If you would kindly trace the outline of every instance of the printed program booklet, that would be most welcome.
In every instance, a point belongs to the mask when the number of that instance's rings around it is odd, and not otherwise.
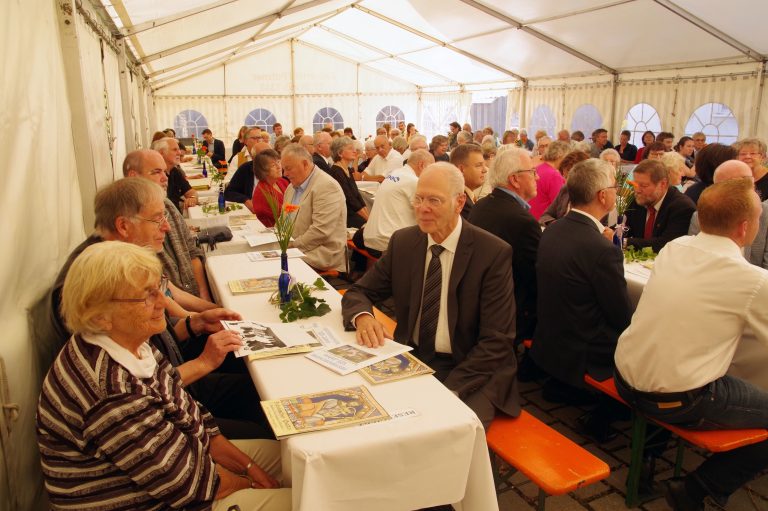
[[[236,357],[253,355],[252,359],[265,358],[296,353],[305,353],[323,345],[315,333],[311,334],[305,329],[295,325],[288,325],[280,323],[263,323],[247,320],[241,321],[221,321],[224,328],[238,332],[244,341],[244,346],[234,352]]]
[[[281,254],[281,250],[268,250],[264,251],[259,251],[249,252],[246,254],[249,260],[253,262],[276,259],[280,259]],[[297,248],[290,248],[286,251],[288,258],[295,258],[302,257],[305,255]]]
[[[335,347],[320,349],[306,355],[306,357],[340,374],[345,375],[404,352],[412,350],[412,347],[387,339],[384,345],[374,349],[358,345],[345,344]]]
[[[365,379],[374,384],[386,383],[424,374],[433,374],[434,370],[419,360],[410,353],[406,352],[375,363],[369,366],[363,368],[358,371]]]
[[[261,405],[277,439],[297,434],[364,424],[390,419],[389,415],[373,397],[365,386],[359,386],[343,389],[295,396],[274,400],[261,401]]]
[[[252,278],[228,281],[228,285],[231,292],[233,295],[267,292],[275,292],[278,288],[278,277],[274,276],[270,277]]]

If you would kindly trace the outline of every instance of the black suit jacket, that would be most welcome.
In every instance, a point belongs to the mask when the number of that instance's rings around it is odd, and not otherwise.
[[[212,150],[209,146],[209,151],[213,151],[213,156],[211,156],[211,161],[213,162],[214,166],[218,168],[222,166],[219,162],[226,160],[225,151],[225,147],[223,141],[214,138],[214,145]]]
[[[522,206],[516,199],[502,189],[496,188],[489,195],[477,202],[471,212],[469,220],[473,224],[499,237],[511,245],[513,250],[512,259],[515,301],[517,310],[517,340],[531,339],[536,325],[536,297],[537,293],[535,264],[541,232],[539,224],[529,211]]]
[[[515,416],[519,414],[514,343],[515,331],[515,308],[512,281],[511,248],[500,239],[466,222],[462,222],[462,228],[449,280],[447,312],[453,360],[456,364],[443,383],[463,399],[480,390],[494,405],[505,413]],[[416,225],[396,231],[392,236],[386,252],[368,272],[347,291],[342,300],[342,311],[345,328],[353,328],[352,319],[360,312],[371,312],[373,303],[378,303],[390,297],[394,298],[397,325],[394,335],[396,341],[410,345],[420,310],[425,271],[427,236]]]
[[[225,200],[232,202],[244,203],[247,200],[252,200],[255,177],[253,171],[253,162],[249,161],[244,163],[238,168],[225,190]]]
[[[539,245],[536,265],[538,285],[538,319],[531,355],[537,364],[556,379],[577,387],[584,387],[583,377],[587,373],[600,380],[610,377],[614,368],[613,357],[618,337],[630,323],[631,311],[623,270],[623,257],[621,251],[603,236],[591,219],[572,210],[563,218],[553,223],[543,232]]]
[[[675,187],[669,187],[657,214],[650,239],[643,239],[647,213],[647,208],[639,206],[635,203],[627,211],[627,245],[640,248],[650,246],[657,253],[670,241],[676,238],[687,235],[693,213],[696,209],[694,202],[687,196],[679,192]]]
[[[313,161],[316,165],[327,173],[331,175],[331,167],[327,162],[324,157],[317,153],[313,153]]]

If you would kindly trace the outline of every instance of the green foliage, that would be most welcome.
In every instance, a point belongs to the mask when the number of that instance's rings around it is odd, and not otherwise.
[[[282,310],[279,316],[282,322],[286,323],[295,321],[299,319],[322,316],[331,311],[330,307],[325,300],[312,296],[312,292],[317,291],[324,291],[328,289],[322,279],[318,278],[314,283],[310,285],[298,282],[292,286],[290,293],[291,297],[289,302],[282,304],[279,303],[279,295],[277,292],[270,300],[277,305]]]
[[[219,214],[218,205],[217,203],[209,203],[201,206],[202,212],[207,215],[212,214]],[[225,213],[243,209],[243,205],[239,203],[228,202],[225,208]]]
[[[655,260],[657,255],[651,247],[646,247],[639,249],[631,246],[624,250],[625,262],[637,262],[650,261]]]
[[[626,212],[629,207],[634,201],[634,182],[628,180],[628,176],[618,169],[615,176],[617,189],[616,204],[616,210],[620,218]]]

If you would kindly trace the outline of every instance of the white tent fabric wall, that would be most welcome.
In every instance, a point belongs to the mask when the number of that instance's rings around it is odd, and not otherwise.
[[[562,115],[563,103],[563,86],[533,86],[528,88],[526,96],[525,111],[526,121],[522,127],[527,129],[529,138],[533,139],[535,131],[542,129],[546,130],[549,136],[555,136],[557,130],[560,125],[560,120]]]
[[[34,349],[30,339],[27,309],[49,286],[72,248],[84,238],[80,193],[73,146],[70,110],[57,22],[56,3],[45,0],[16,0],[4,3],[4,15],[0,21],[0,58],[9,71],[1,75],[0,123],[3,127],[6,147],[12,148],[12,165],[4,165],[1,172],[6,185],[2,190],[2,203],[8,213],[4,217],[5,264],[0,265],[0,318],[4,334],[0,350],[7,371],[11,401],[20,404],[19,420],[12,425],[9,444],[2,446],[11,486],[10,494],[0,480],[0,509],[44,509],[46,499],[42,484],[35,432],[36,406],[44,370],[38,367]]]
[[[110,137],[106,138],[109,145],[113,175],[111,181],[122,177],[121,165],[127,153],[125,143],[130,142],[133,148],[134,140],[128,141],[124,123],[124,114],[130,117],[131,111],[123,113],[122,96],[120,85],[120,76],[117,54],[109,47],[103,43],[103,71],[106,84],[107,102],[109,110],[109,115]]]
[[[566,85],[563,92],[563,106],[557,129],[566,129],[572,132],[578,129],[584,132],[587,137],[594,129],[601,128],[610,129],[612,101],[612,82],[601,81],[597,83]],[[616,135],[610,135],[612,139]]]

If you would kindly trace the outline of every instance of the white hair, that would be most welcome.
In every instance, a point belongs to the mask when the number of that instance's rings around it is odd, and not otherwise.
[[[429,165],[425,168],[420,177],[423,177],[426,172],[438,172],[443,175],[444,180],[449,184],[449,191],[452,196],[457,196],[463,194],[465,186],[464,176],[456,166],[447,162],[438,162]]]
[[[489,182],[492,187],[506,187],[508,182],[509,175],[520,170],[529,170],[527,169],[522,169],[521,159],[523,155],[529,155],[528,151],[510,144],[508,144],[500,148],[489,171]]]

